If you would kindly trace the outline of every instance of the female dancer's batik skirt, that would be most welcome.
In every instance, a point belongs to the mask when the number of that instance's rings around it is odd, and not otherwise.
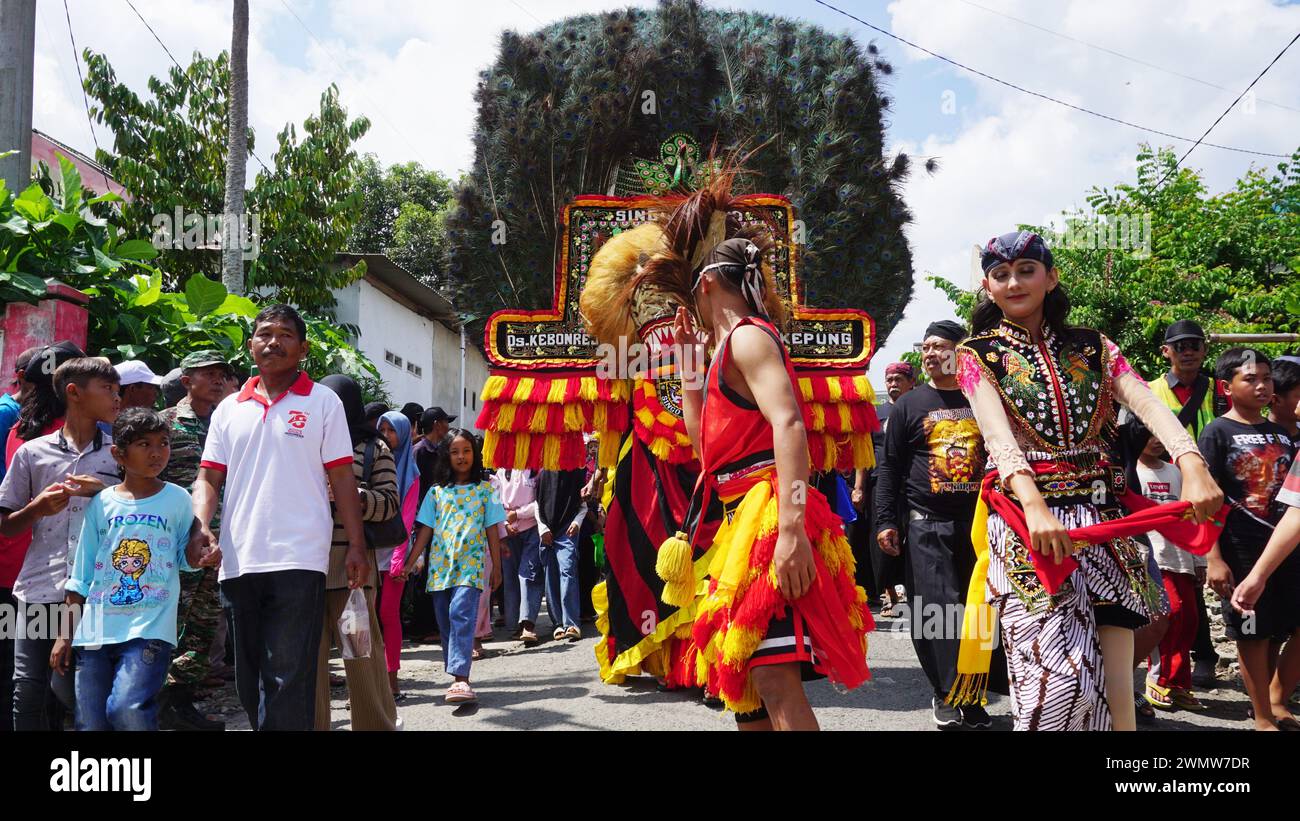
[[[1098,633],[1099,623],[1131,628],[1143,625],[1158,596],[1146,573],[1140,546],[1132,539],[1115,539],[1108,543],[1090,545],[1074,555],[1080,564],[1054,596],[1047,592],[1035,572],[1030,551],[999,514],[991,511],[988,517],[989,568],[987,578],[987,602],[998,608],[1008,667],[1015,730],[1109,730],[1111,726]],[[1096,524],[1102,514],[1091,504],[1075,504],[1051,508],[1067,529]]]

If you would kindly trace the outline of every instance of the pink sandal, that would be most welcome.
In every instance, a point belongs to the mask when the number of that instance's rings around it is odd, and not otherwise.
[[[454,704],[468,703],[477,701],[477,695],[467,682],[456,681],[450,686],[445,695],[445,703]]]

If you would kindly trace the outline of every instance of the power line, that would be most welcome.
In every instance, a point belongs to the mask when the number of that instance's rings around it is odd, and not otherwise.
[[[193,91],[199,91],[186,72],[152,27],[130,0],[124,0],[145,26],[186,80]],[[270,172],[268,167],[250,147],[249,152],[265,171]]]
[[[1165,175],[1157,185],[1156,189],[1160,187],[1168,177],[1174,173],[1178,167],[1202,141],[1224,118],[1231,110],[1281,58],[1300,38],[1300,31],[1293,37],[1258,75],[1216,119]]]
[[[1190,75],[1186,74],[1128,55],[1121,52],[1068,35],[968,0],[958,0],[967,5],[1055,36],[1120,58],[1139,65],[1150,68],[1222,91],[1232,92],[1230,88]],[[1258,102],[1299,113],[1300,109],[1285,104],[1259,98]]]
[[[423,157],[423,153],[402,133],[374,99],[366,90],[366,86],[348,71],[330,49],[321,42],[286,0],[280,1],[317,46],[329,56],[339,70],[355,81],[360,91],[369,101],[379,115],[385,120],[396,135],[401,138],[416,155]]]
[[[64,0],[65,18],[67,22],[68,31],[80,86],[89,129],[96,149],[96,164],[100,163],[98,156],[100,150],[91,115],[90,108],[81,69],[79,54],[76,44],[70,17],[67,0]],[[106,172],[101,169],[101,173],[104,179],[105,193],[111,192],[111,186]]]
[[[872,24],[852,14],[821,0],[813,0],[818,4],[838,13],[890,38],[923,52],[963,70],[1026,94],[1096,117],[1142,131],[1184,142],[1199,142],[1191,138],[1144,126],[1090,109],[1079,106],[1024,87],[971,67],[926,48]],[[1291,155],[1252,150],[1205,142],[1204,145],[1230,151],[1266,157],[1289,158]]]
[[[539,18],[529,10],[514,0],[509,0],[512,4],[535,20],[539,24],[544,25],[544,21],[540,18]]]

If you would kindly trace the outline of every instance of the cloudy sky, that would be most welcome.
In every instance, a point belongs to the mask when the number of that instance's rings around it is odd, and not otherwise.
[[[973,246],[1022,222],[1046,222],[1084,203],[1088,187],[1132,180],[1137,142],[1147,140],[1184,150],[1190,145],[1068,109],[971,74],[898,42],[811,0],[736,0],[708,5],[797,17],[878,45],[896,70],[886,83],[894,102],[886,150],[940,158],[940,173],[911,178],[904,195],[916,218],[909,231],[919,286],[905,317],[871,364],[873,383],[883,385],[883,367],[916,342],[929,320],[953,315],[943,295],[922,281],[928,272],[971,286]],[[832,5],[920,46],[1028,89],[1159,131],[1197,138],[1300,29],[1300,4],[1260,0],[832,0]],[[373,127],[358,147],[389,163],[414,160],[453,176],[470,164],[476,73],[492,61],[501,30],[529,31],[565,16],[626,5],[592,0],[437,0],[253,0],[250,4],[250,120],[266,160],[279,128],[315,110],[321,90],[335,82],[350,113],[368,115]],[[34,126],[89,154],[95,148],[79,87],[63,2],[43,0],[38,4]],[[1300,45],[1292,48],[1207,138],[1221,145],[1287,155],[1300,145]],[[125,0],[67,0],[76,46],[106,53],[122,81],[141,91],[148,76],[165,72],[171,61]],[[210,56],[229,46],[230,4],[227,0],[131,0],[161,40],[183,64],[196,49]],[[1277,159],[1200,146],[1186,162],[1203,171],[1212,190],[1224,189],[1253,164],[1271,169]],[[111,133],[98,129],[99,144],[111,145]]]

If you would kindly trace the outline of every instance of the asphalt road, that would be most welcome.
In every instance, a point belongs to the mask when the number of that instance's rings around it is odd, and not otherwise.
[[[439,646],[406,642],[402,654],[401,686],[409,696],[398,708],[406,730],[695,730],[734,731],[735,723],[729,715],[704,705],[688,693],[658,691],[652,678],[631,679],[620,687],[601,683],[593,652],[597,632],[586,624],[581,642],[555,642],[546,637],[539,646],[526,649],[517,641],[500,640],[487,642],[491,656],[474,664],[472,682],[480,697],[477,705],[448,706],[442,697],[451,680],[443,672]],[[885,620],[871,639],[868,658],[874,679],[854,692],[841,693],[824,681],[808,683],[807,690],[823,730],[935,730],[930,717],[930,693],[906,634],[885,629],[902,623]],[[1200,714],[1181,712],[1159,715],[1155,730],[1247,729],[1245,696],[1238,683],[1221,682],[1218,688],[1200,695],[1210,709]],[[230,730],[249,728],[234,700],[233,688],[226,688],[208,703],[209,712],[223,712]],[[333,728],[348,729],[349,722],[345,689],[334,689],[332,703]],[[989,711],[995,719],[994,729],[1010,730],[1009,701],[991,693]],[[331,671],[342,673],[341,661],[333,659]]]

